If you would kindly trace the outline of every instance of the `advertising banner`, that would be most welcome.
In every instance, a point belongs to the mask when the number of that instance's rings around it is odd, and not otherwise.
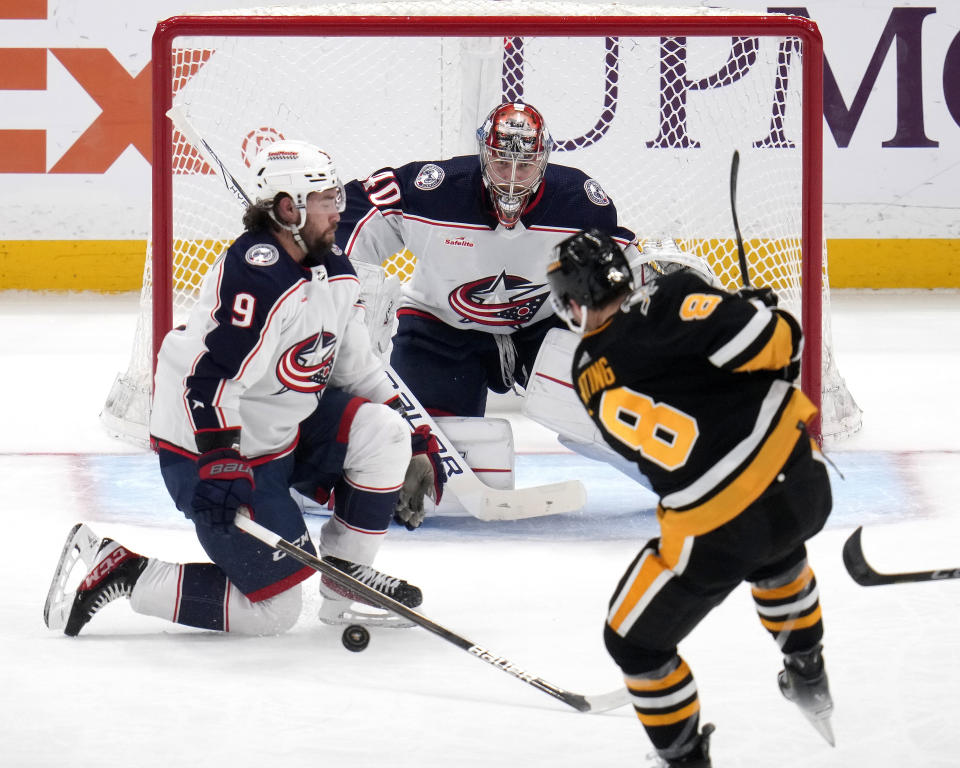
[[[137,290],[150,226],[151,114],[151,37],[158,21],[177,14],[235,8],[244,3],[203,0],[0,0],[0,185],[4,209],[0,222],[0,289]],[[742,0],[736,6],[747,11],[792,13],[816,20],[824,40],[824,230],[828,240],[832,282],[835,287],[960,287],[960,68],[960,4],[885,0],[819,0],[791,6]],[[347,72],[330,71],[329,77],[343,77]]]

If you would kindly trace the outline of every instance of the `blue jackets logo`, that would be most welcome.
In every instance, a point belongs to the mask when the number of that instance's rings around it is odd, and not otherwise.
[[[290,390],[303,393],[319,393],[324,389],[333,369],[336,338],[334,334],[326,332],[312,336],[291,346],[279,358],[276,369],[276,374],[285,391]],[[309,362],[320,357],[318,364]]]
[[[584,189],[590,201],[599,206],[606,206],[610,204],[610,201],[600,184],[595,180],[591,178],[584,181]]]
[[[245,255],[245,260],[250,264],[254,266],[269,266],[277,262],[279,258],[279,254],[278,250],[275,246],[264,243],[254,245],[248,249]]]
[[[501,273],[496,276],[489,276],[460,286],[449,294],[448,301],[453,310],[463,318],[461,322],[504,327],[520,327],[530,322],[550,294],[544,283],[532,283],[525,278]]]
[[[419,172],[414,183],[418,189],[425,190],[431,190],[437,188],[443,181],[445,174],[444,170],[435,164],[426,164]]]

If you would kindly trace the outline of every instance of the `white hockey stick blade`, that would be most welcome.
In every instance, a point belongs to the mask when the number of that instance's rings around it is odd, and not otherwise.
[[[68,534],[45,601],[43,615],[46,626],[53,630],[62,630],[65,626],[74,600],[74,591],[66,592],[66,586],[77,563],[81,562],[85,565],[84,576],[93,565],[101,540],[89,527],[82,523],[76,523]]]
[[[470,472],[448,477],[447,486],[474,517],[486,521],[516,520],[578,511],[586,505],[586,491],[581,481],[573,480],[512,490],[494,489],[486,485],[468,469],[461,458],[459,463]]]
[[[586,505],[586,489],[578,479],[514,490],[493,489],[481,481],[454,448],[452,443],[393,369],[387,366],[386,370],[403,405],[402,415],[413,429],[423,424],[428,425],[440,444],[442,461],[447,475],[445,490],[453,493],[472,516],[485,521],[515,520],[578,511]]]
[[[592,713],[600,713],[620,708],[629,704],[630,700],[629,695],[625,687],[604,694],[590,695],[583,696],[589,707],[588,711]]]

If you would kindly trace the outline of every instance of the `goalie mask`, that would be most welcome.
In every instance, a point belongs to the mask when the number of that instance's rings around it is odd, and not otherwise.
[[[554,249],[553,255],[554,259],[547,269],[547,276],[551,289],[551,301],[555,311],[575,333],[582,334],[587,323],[587,310],[605,306],[618,297],[626,296],[633,290],[633,281],[630,266],[619,245],[609,236],[596,229],[591,229],[576,234],[560,242]],[[581,309],[579,325],[574,318],[571,304],[574,300]]]
[[[480,160],[483,178],[500,222],[505,227],[513,229],[531,196],[538,188],[544,175],[552,145],[552,141],[542,116],[534,107],[520,103],[505,103],[492,110],[477,132]]]
[[[275,222],[296,235],[305,224],[307,197],[312,192],[322,192],[335,188],[337,209],[341,213],[345,207],[345,195],[344,188],[330,156],[315,146],[305,142],[292,140],[281,140],[265,146],[257,156],[252,169],[259,202],[273,199],[283,192],[291,197],[299,214],[299,222],[295,225],[285,225],[278,221],[272,208],[269,215]]]

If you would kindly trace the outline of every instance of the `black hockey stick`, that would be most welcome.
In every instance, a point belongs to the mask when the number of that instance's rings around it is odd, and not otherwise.
[[[238,201],[246,207],[250,207],[253,203],[241,185],[202,136],[195,129],[186,116],[184,108],[178,104],[168,110],[166,114],[174,126],[201,155],[205,161],[219,168],[224,183],[228,190],[234,194]]]
[[[861,538],[862,526],[856,529],[845,542],[843,549],[843,561],[850,576],[859,584],[863,586],[873,586],[960,578],[960,568],[925,571],[894,573],[881,573],[876,571],[867,561],[863,552]]]
[[[749,288],[751,285],[745,251],[736,209],[736,197],[737,183],[740,159],[739,151],[735,150],[732,157],[730,177],[730,199],[733,222],[738,250],[739,264],[744,287]]]
[[[368,602],[409,620],[474,656],[570,706],[580,712],[603,712],[626,705],[629,701],[626,688],[594,696],[588,696],[571,692],[558,687],[530,673],[508,660],[436,623],[430,619],[357,580],[340,570],[294,545],[252,520],[244,514],[238,513],[235,519],[235,525],[245,532],[270,546],[283,552],[307,566],[325,575],[342,586],[363,596]]]

